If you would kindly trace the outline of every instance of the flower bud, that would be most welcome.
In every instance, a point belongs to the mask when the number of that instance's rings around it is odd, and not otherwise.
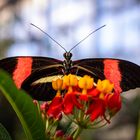
[[[57,130],[56,132],[56,136],[59,137],[60,137],[64,136],[64,132],[61,130]]]

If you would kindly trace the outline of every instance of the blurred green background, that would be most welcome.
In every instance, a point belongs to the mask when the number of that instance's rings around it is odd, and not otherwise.
[[[96,0],[35,0],[0,0],[0,59],[7,57],[24,55],[53,57],[63,60],[63,55],[64,51],[55,43],[37,29],[30,25],[30,22],[40,27],[50,35],[68,50],[81,40],[93,30],[105,24],[108,25],[91,36],[78,46],[72,51],[74,60],[77,59],[92,57],[110,57],[124,59],[134,62],[140,65],[140,13],[140,0],[108,0],[106,1]],[[121,111],[114,117],[109,125],[103,128],[89,131],[85,130],[81,136],[81,140],[134,140],[136,137],[136,133],[138,121],[138,115],[140,108],[140,89],[135,89],[122,94],[124,98],[123,105]],[[23,133],[22,128],[15,114],[10,106],[0,93],[0,121],[6,128],[14,140],[25,140],[25,137]]]

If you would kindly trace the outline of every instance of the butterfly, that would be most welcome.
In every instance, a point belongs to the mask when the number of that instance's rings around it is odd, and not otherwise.
[[[140,66],[131,62],[125,60],[109,58],[90,58],[73,61],[72,60],[72,55],[71,50],[74,48],[85,39],[85,38],[82,40],[73,47],[70,51],[66,51],[65,48],[64,59],[63,61],[54,58],[46,57],[41,57],[23,56],[13,57],[7,58],[0,60],[0,69],[3,69],[8,72],[11,76],[17,87],[20,89],[20,88],[24,90],[31,95],[33,99],[44,101],[48,101],[53,99],[55,96],[56,92],[52,87],[52,80],[54,80],[67,74],[74,74],[81,77],[85,75],[88,75],[94,78],[96,82],[99,79],[103,80],[104,79],[108,79],[112,83],[114,83],[114,90],[117,92],[122,92],[139,87],[140,87]],[[99,28],[94,31],[94,32],[98,30]],[[53,40],[58,44],[54,39],[51,40]],[[90,34],[86,37],[87,38]],[[104,26],[100,27],[101,28]]]

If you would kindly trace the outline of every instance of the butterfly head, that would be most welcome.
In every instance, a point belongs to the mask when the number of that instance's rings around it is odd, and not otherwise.
[[[65,52],[63,55],[66,61],[67,59],[67,61],[71,60],[72,54],[71,52]]]
[[[64,74],[69,74],[71,70],[72,66],[72,59],[71,61],[72,53],[70,52],[65,52],[63,55],[65,59],[63,62],[64,72]]]

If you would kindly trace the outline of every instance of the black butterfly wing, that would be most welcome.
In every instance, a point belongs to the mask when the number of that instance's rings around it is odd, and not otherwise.
[[[52,87],[52,80],[56,79],[54,78],[62,77],[63,75],[63,66],[60,64],[56,64],[54,65],[46,66],[39,69],[33,72],[29,77],[25,79],[21,86],[21,88],[27,91],[33,98],[38,100],[45,101],[52,100],[54,97],[56,93],[56,92]]]
[[[63,75],[63,72],[64,68],[62,64],[62,61],[60,61],[56,59],[44,57],[11,57],[13,58],[8,58],[1,60],[0,61],[0,68],[1,68],[5,70],[9,73],[10,73],[14,81],[18,88],[21,88],[27,91],[34,99],[41,100],[51,100],[55,96],[55,92],[52,88],[51,81],[52,83],[52,79]],[[80,76],[86,75],[90,75],[94,77],[96,82],[99,79],[109,79],[115,86],[115,90],[119,92],[125,91],[139,87],[140,87],[140,66],[137,65],[128,61],[116,59],[110,59],[108,58],[104,59],[98,58],[100,59],[84,59],[76,61],[73,62],[73,66],[71,70],[71,73],[76,74]]]
[[[105,79],[105,78],[110,80],[115,86],[115,90],[119,92],[126,91],[130,89],[134,89],[135,88],[140,87],[140,66],[137,65],[131,62],[123,60],[117,59],[112,59],[108,58],[102,59],[103,58],[100,58],[96,59],[85,59],[79,60],[74,62],[74,67],[77,68],[77,74],[80,74],[81,69],[83,71],[83,75],[87,73],[92,76],[95,77],[96,82],[98,78],[99,79]]]
[[[18,88],[21,88],[28,92],[34,99],[41,100],[48,100],[52,99],[55,95],[55,94],[54,90],[53,90],[50,82],[45,80],[41,82],[38,80],[45,77],[50,77],[53,75],[58,75],[62,73],[62,69],[61,71],[62,65],[62,61],[60,61],[56,59],[44,57],[23,57],[25,56],[21,57],[21,56],[19,57],[13,57],[0,60],[0,68],[3,69],[8,72],[11,76],[15,83]]]

